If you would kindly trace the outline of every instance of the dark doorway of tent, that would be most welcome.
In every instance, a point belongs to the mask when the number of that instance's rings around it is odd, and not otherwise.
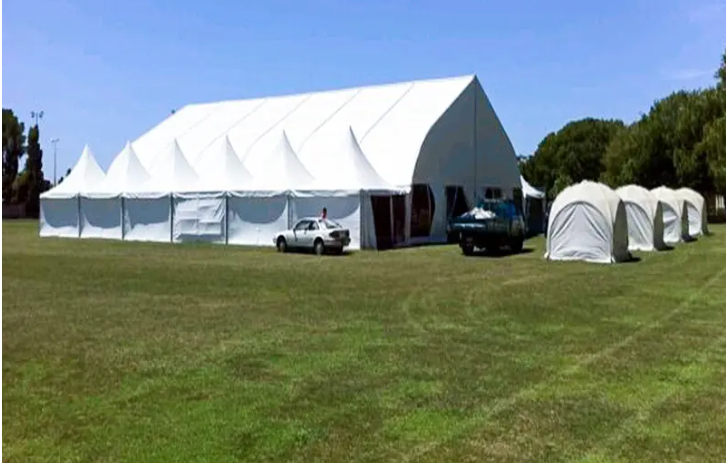
[[[406,204],[405,195],[372,195],[371,200],[376,238],[377,249],[382,250],[391,249],[405,242],[405,226]]]
[[[447,204],[447,222],[453,218],[460,216],[470,210],[470,207],[465,194],[464,190],[462,186],[447,186],[445,192]],[[447,233],[447,240],[450,244],[456,242],[458,238],[455,234]]]

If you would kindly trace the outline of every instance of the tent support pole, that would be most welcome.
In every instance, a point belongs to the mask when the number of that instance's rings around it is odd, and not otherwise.
[[[225,236],[224,241],[225,245],[228,245],[229,225],[229,194],[225,193],[224,198],[225,205],[225,209],[224,222],[225,220],[224,230]]]

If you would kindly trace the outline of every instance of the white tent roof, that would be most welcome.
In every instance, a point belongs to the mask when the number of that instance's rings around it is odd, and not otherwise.
[[[589,204],[596,208],[610,223],[614,223],[617,213],[618,206],[621,200],[617,193],[608,186],[598,182],[589,181],[585,180],[577,184],[567,187],[558,195],[553,204],[550,213],[550,218],[555,217],[563,207],[574,202],[584,202]]]
[[[389,184],[400,186],[410,185],[423,144],[430,130],[447,110],[477,77],[471,75],[455,78],[428,80],[249,100],[190,105],[186,106],[139,138],[134,144],[142,163],[150,169],[159,150],[176,138],[182,151],[192,160],[203,159],[209,155],[213,143],[227,134],[232,145],[255,177],[258,173],[246,159],[257,151],[266,151],[277,144],[280,131],[284,130],[293,151],[299,151],[317,133],[352,128],[358,137],[358,141],[372,167]],[[318,163],[313,158],[305,160],[308,167]]]
[[[309,168],[318,182],[319,187],[325,189],[390,189],[391,187],[376,171],[365,156],[351,127],[350,126],[341,130],[336,130],[332,133],[319,132],[305,144],[300,154],[300,158]]]
[[[120,195],[135,188],[135,187],[148,181],[149,176],[137,157],[132,146],[131,142],[127,142],[124,148],[114,159],[108,170],[107,174],[103,183],[99,185],[90,192],[92,196],[96,194],[107,195]]]
[[[522,186],[522,191],[525,197],[538,198],[545,198],[545,193],[537,189],[530,185],[524,177],[520,175],[520,179]]]
[[[657,197],[650,191],[645,188],[638,185],[626,185],[615,190],[618,195],[623,201],[637,204],[647,212],[652,221],[655,216],[659,201]]]
[[[83,192],[93,190],[103,183],[106,175],[97,162],[90,148],[86,144],[78,160],[67,177],[59,184],[50,190],[42,194],[41,197],[46,198],[64,198],[71,197]]]
[[[676,196],[681,200],[689,202],[696,207],[699,212],[702,212],[705,206],[705,199],[702,195],[695,191],[689,188],[681,188],[675,191]]]
[[[157,156],[149,172],[150,179],[146,183],[138,185],[133,191],[149,193],[169,193],[179,191],[193,191],[199,188],[199,178],[196,172],[189,163],[182,152],[175,138],[170,144],[163,148]]]
[[[253,189],[276,190],[282,190],[307,189],[313,187],[316,181],[300,160],[290,144],[287,133],[283,130],[277,132],[277,143],[270,149],[252,150],[245,159],[244,165],[253,176]]]
[[[662,186],[651,190],[651,192],[658,200],[662,202],[668,206],[680,216],[682,213],[684,205],[684,200],[677,195],[675,190],[669,188],[664,186]]]
[[[203,191],[228,191],[243,190],[252,185],[253,179],[251,175],[244,165],[231,145],[227,136],[225,136],[219,141],[214,143],[213,147],[205,158],[199,160],[195,166],[200,179],[199,188]]]

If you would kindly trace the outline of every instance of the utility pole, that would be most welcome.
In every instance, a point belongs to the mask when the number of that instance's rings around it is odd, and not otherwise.
[[[54,157],[53,158],[54,161],[53,166],[53,186],[57,185],[57,143],[61,140],[58,138],[53,138],[49,141],[53,144],[54,149],[53,152]]]

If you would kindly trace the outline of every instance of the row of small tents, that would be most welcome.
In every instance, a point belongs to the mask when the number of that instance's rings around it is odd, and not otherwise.
[[[663,186],[650,190],[637,185],[627,185],[614,190],[600,182],[584,181],[564,189],[554,200],[549,215],[545,258],[552,260],[579,260],[601,263],[612,263],[630,260],[632,251],[655,251],[667,249],[680,242],[687,241],[708,233],[706,204],[703,196],[694,190],[686,188],[674,189]]]

